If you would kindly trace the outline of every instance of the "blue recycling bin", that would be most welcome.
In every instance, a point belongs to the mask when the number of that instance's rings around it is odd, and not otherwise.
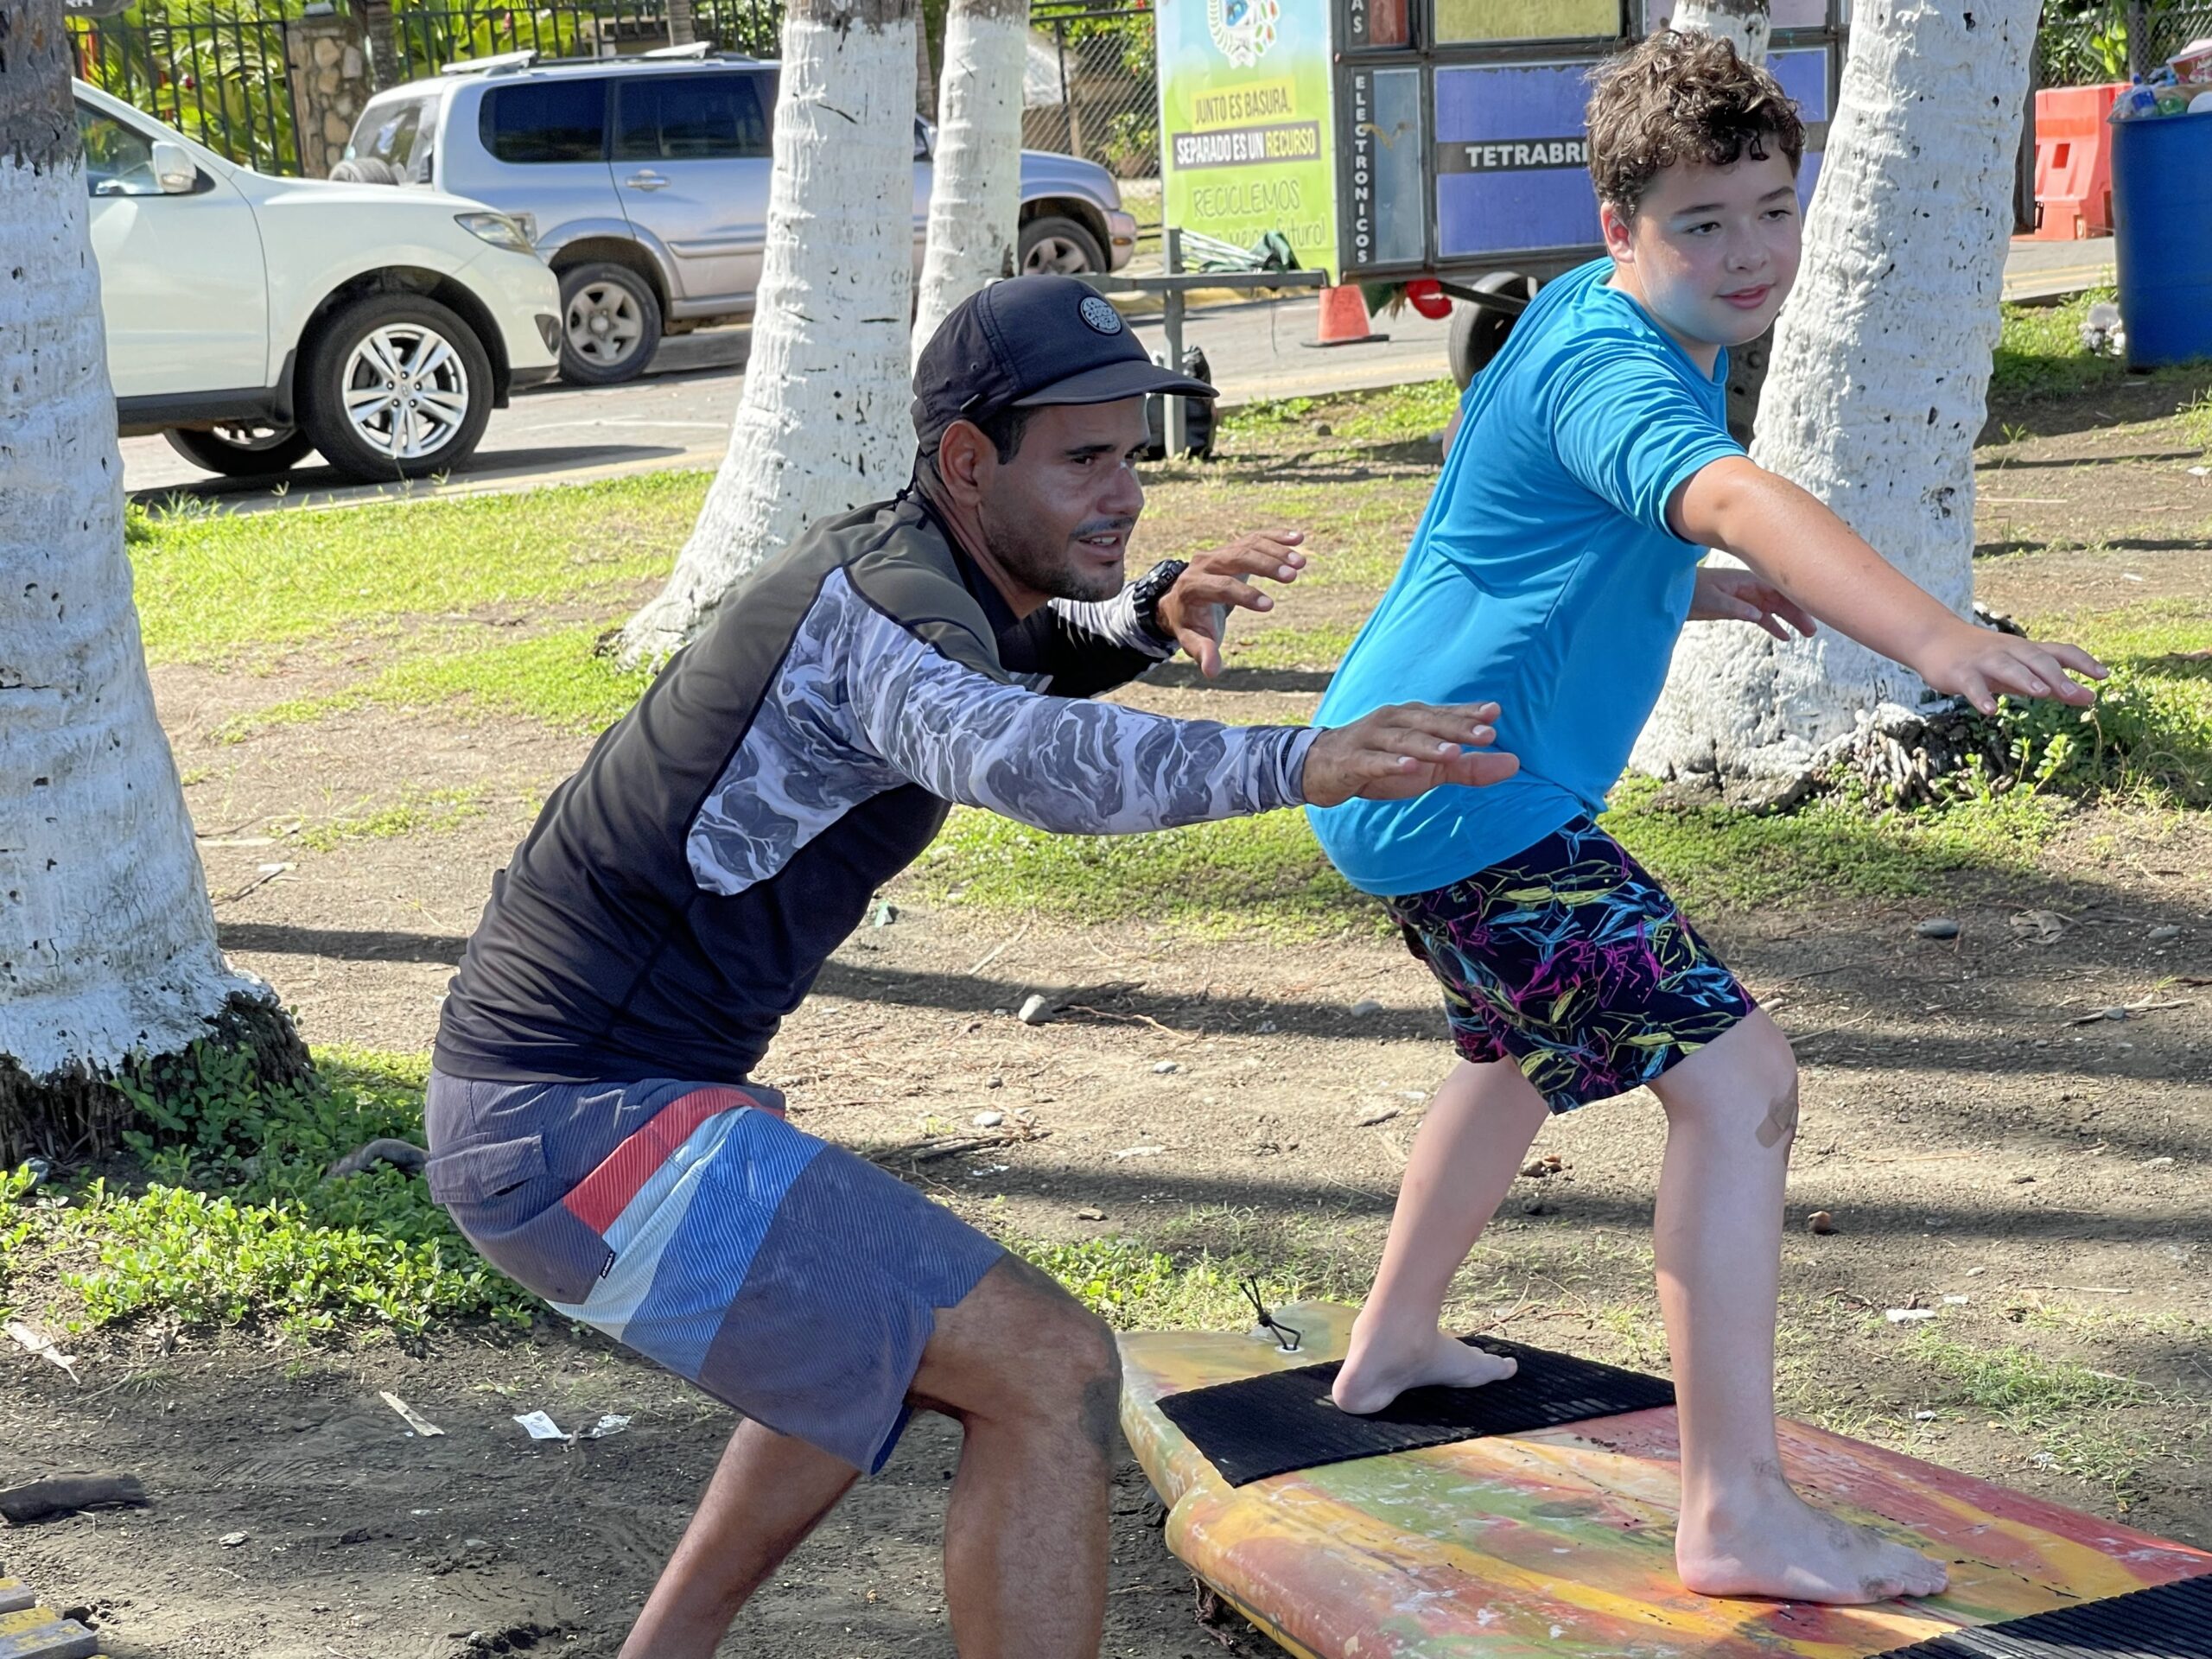
[[[2129,368],[2145,369],[2212,358],[2212,111],[2120,121],[2110,127],[2113,200],[2119,296]]]

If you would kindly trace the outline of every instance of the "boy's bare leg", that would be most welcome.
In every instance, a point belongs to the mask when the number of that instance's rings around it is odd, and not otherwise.
[[[1438,1323],[1448,1285],[1510,1185],[1548,1111],[1543,1098],[1511,1063],[1459,1061],[1437,1092],[1415,1136],[1376,1283],[1354,1325],[1347,1356],[1332,1389],[1339,1408],[1361,1414],[1381,1410],[1406,1389],[1427,1384],[1473,1387],[1512,1374],[1514,1363],[1468,1346],[1440,1331]]]
[[[1109,1331],[1039,1270],[1010,1255],[1001,1260],[956,1307],[941,1311],[911,1392],[914,1403],[956,1417],[965,1436],[946,1522],[945,1592],[960,1659],[1096,1659],[1103,1625],[1108,1556],[1108,1491],[1119,1402],[1119,1357]],[[732,1439],[698,1510],[620,1652],[620,1659],[709,1659],[741,1607],[854,1483],[855,1470],[825,1452],[747,1421]]]
[[[1763,1011],[1669,1070],[1654,1086],[1669,1118],[1654,1232],[1659,1292],[1672,1354],[1681,1432],[1682,1501],[1675,1553],[1684,1586],[1700,1593],[1849,1604],[1941,1592],[1948,1580],[1942,1565],[1802,1502],[1783,1478],[1774,1427],[1773,1370],[1784,1179],[1797,1116],[1797,1071],[1786,1038]]]
[[[945,1523],[945,1586],[951,1629],[959,1659],[1096,1659],[1102,1639],[1109,1555],[1109,1495],[1120,1398],[1120,1358],[1110,1332],[1040,1270],[1009,1255],[956,1308],[943,1313],[913,1385],[912,1398],[960,1421],[966,1437]]]
[[[695,1515],[620,1651],[620,1659],[709,1659],[741,1605],[849,1489],[857,1477],[852,1466],[804,1441],[782,1435],[747,1420],[734,1433]]]

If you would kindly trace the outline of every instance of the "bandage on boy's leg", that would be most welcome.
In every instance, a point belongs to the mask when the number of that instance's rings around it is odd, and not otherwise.
[[[1339,1407],[1356,1413],[1379,1410],[1403,1389],[1428,1383],[1472,1386],[1510,1372],[1510,1363],[1443,1336],[1437,1324],[1449,1283],[1509,1189],[1549,1109],[1544,1099],[1510,1062],[1459,1061],[1437,1092],[1415,1136],[1375,1286],[1355,1325],[1347,1357],[1332,1389]]]

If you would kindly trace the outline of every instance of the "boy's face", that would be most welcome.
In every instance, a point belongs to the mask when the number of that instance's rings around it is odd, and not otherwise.
[[[1718,348],[1754,340],[1772,323],[1796,276],[1800,259],[1802,222],[1794,175],[1786,156],[1770,143],[1763,160],[1746,156],[1723,168],[1679,162],[1656,176],[1632,219],[1624,219],[1611,204],[1601,207],[1601,219],[1608,251],[1617,264],[1613,284],[1630,293],[1694,356],[1709,364]]]

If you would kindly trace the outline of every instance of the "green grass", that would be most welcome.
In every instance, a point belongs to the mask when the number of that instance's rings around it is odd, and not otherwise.
[[[1345,624],[1310,628],[1255,627],[1247,620],[1242,632],[1233,626],[1229,636],[1226,657],[1229,665],[1243,668],[1333,670],[1348,651],[1357,629]]]
[[[334,693],[288,701],[234,718],[218,730],[217,736],[232,742],[270,728],[308,723],[336,713],[367,707],[415,712],[445,709],[477,715],[519,715],[559,729],[592,734],[609,726],[633,704],[654,677],[650,670],[620,671],[594,650],[603,627],[589,626],[402,661],[382,673]]]
[[[1929,1369],[1944,1387],[1942,1402],[1984,1414],[1991,1426],[2029,1439],[2039,1447],[2036,1461],[2112,1493],[2122,1506],[2159,1450],[2152,1427],[2136,1413],[2155,1402],[2141,1383],[2070,1361],[2049,1358],[2016,1346],[1980,1348],[1928,1327],[1917,1332],[1906,1350],[1910,1357]]]
[[[272,1327],[298,1338],[385,1330],[413,1333],[437,1319],[470,1314],[526,1325],[533,1300],[483,1262],[429,1199],[422,1179],[383,1166],[340,1181],[323,1179],[331,1161],[380,1135],[421,1141],[424,1060],[346,1049],[318,1051],[319,1077],[303,1086],[270,1090],[251,1079],[242,1057],[200,1047],[158,1065],[139,1094],[143,1128],[125,1135],[143,1173],[134,1180],[92,1179],[12,1211],[12,1224],[0,1228],[0,1298],[72,1332],[163,1312],[188,1325]],[[0,1217],[10,1216],[9,1184],[0,1179]]]
[[[313,850],[327,852],[350,842],[398,837],[423,830],[445,830],[483,812],[483,791],[474,789],[419,790],[410,786],[404,791],[398,799],[372,810],[340,815],[303,830],[299,837],[301,844]]]
[[[2056,304],[2046,306],[2004,305],[2000,339],[1994,353],[1990,389],[1992,397],[2061,397],[2122,381],[2126,372],[2120,359],[2092,354],[2082,346],[2080,330],[2092,303],[2113,302],[2115,290],[2107,289],[2088,291]]]
[[[1322,397],[1306,397],[1257,401],[1224,410],[1220,427],[1224,437],[1294,435],[1308,439],[1316,438],[1315,423],[1328,424],[1332,439],[1354,442],[1388,443],[1427,440],[1444,428],[1457,408],[1460,393],[1451,378],[1444,378],[1371,391]]]
[[[132,555],[137,594],[149,661],[223,662],[244,652],[398,626],[404,620],[461,616],[493,606],[532,610],[585,601],[665,573],[692,524],[709,482],[705,474],[665,473],[603,483],[465,499],[438,499],[342,509],[241,514],[156,514],[134,522]]]

